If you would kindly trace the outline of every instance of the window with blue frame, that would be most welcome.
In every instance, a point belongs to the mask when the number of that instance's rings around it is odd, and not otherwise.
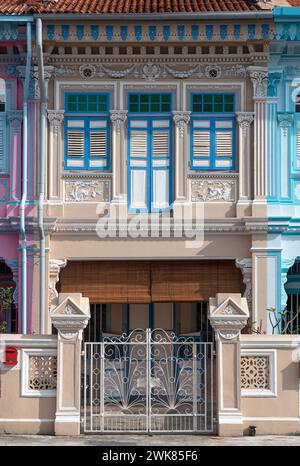
[[[91,169],[104,170],[109,168],[110,164],[110,131],[109,108],[109,98],[108,94],[85,93],[67,93],[65,99],[65,168],[84,170]]]
[[[172,93],[145,93],[137,94],[133,93],[128,96],[129,117],[128,122],[128,200],[130,211],[158,211],[169,209],[172,197],[172,119],[170,114],[172,109]]]
[[[235,170],[235,119],[234,115],[235,109],[235,98],[234,94],[211,94],[203,93],[201,94],[193,94],[191,105],[192,112],[191,127],[191,169],[200,170]]]
[[[7,166],[6,145],[6,90],[6,85],[4,80],[0,78],[0,172],[6,172],[7,170]]]

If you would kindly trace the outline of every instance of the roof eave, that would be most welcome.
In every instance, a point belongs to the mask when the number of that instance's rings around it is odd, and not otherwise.
[[[237,19],[238,15],[238,20],[245,19],[249,19],[253,20],[258,19],[273,20],[273,10],[265,11],[244,12],[231,12],[191,13],[153,13],[149,14],[139,13],[132,13],[128,14],[116,13],[95,14],[83,13],[37,13],[32,16],[36,18],[55,20],[61,20],[71,19],[84,21],[91,20],[105,21],[109,20],[118,21],[125,21],[123,20],[133,21],[140,20],[138,21],[161,20],[167,21],[190,20],[219,20]]]

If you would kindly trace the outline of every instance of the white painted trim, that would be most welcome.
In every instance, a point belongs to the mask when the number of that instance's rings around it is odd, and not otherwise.
[[[257,349],[255,350],[259,351],[262,349],[271,349],[298,348],[299,346],[299,342],[295,340],[293,341],[281,341],[271,340],[273,341],[261,340],[263,341],[257,340],[252,341],[250,340],[242,340],[241,338],[241,349]]]
[[[297,417],[265,417],[261,416],[263,417],[243,417],[243,421],[269,421],[274,422],[272,421],[287,422],[292,421],[299,422],[300,419]]]
[[[14,335],[6,335],[1,337],[0,338],[0,344],[14,346],[17,348],[37,348],[41,349],[44,348],[51,349],[49,348],[57,349],[57,336],[48,336],[45,338],[32,338],[28,337],[18,338]]]
[[[266,397],[277,397],[277,350],[275,349],[264,350],[254,349],[241,349],[241,356],[267,356],[269,359],[269,377],[270,389],[241,389],[241,397],[245,398],[246,397],[253,397],[257,398]]]
[[[18,418],[14,419],[6,418],[1,418],[0,421],[0,426],[2,422],[14,422],[18,423],[23,422],[25,423],[32,422],[44,423],[49,422],[54,423],[55,421],[53,417],[53,419],[49,419],[45,418],[43,419],[35,418],[37,419],[27,418],[29,419],[23,418]]]
[[[117,91],[117,82],[111,81],[86,81],[81,79],[67,80],[63,80],[55,79],[54,96],[54,110],[64,110],[64,102],[60,102],[60,91],[62,86],[70,86],[70,89],[66,92],[71,91],[76,91],[76,85],[79,91],[83,91],[82,85],[86,84],[88,88],[88,92],[93,91],[91,87],[95,87],[94,92],[103,92],[98,90],[102,85],[103,91],[108,91],[109,87],[111,88],[112,92],[112,98],[110,103],[114,109],[116,107],[115,102],[117,94],[116,89]]]
[[[243,422],[242,412],[235,412],[231,410],[227,413],[221,412],[219,414],[219,424],[223,424],[221,425],[228,424],[242,424]]]
[[[36,398],[45,397],[56,397],[56,390],[33,390],[28,388],[29,363],[29,356],[57,356],[57,350],[51,349],[29,348],[31,349],[23,348],[21,352],[22,363],[21,364],[21,397],[32,397]]]

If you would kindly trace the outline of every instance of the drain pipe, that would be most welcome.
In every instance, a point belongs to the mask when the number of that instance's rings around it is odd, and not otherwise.
[[[40,126],[39,149],[39,167],[38,190],[39,195],[38,204],[38,226],[40,246],[40,266],[39,270],[40,274],[39,293],[40,298],[39,303],[39,332],[42,336],[46,333],[45,324],[45,269],[46,265],[45,256],[45,237],[43,219],[43,213],[45,190],[45,162],[46,150],[45,146],[46,130],[46,117],[47,99],[45,82],[43,56],[42,33],[42,20],[39,18],[36,19],[36,43],[38,64],[39,76],[40,100]]]
[[[25,210],[27,198],[28,170],[27,163],[28,165],[28,103],[29,85],[31,61],[32,50],[31,43],[31,23],[27,22],[26,26],[27,52],[23,98],[23,148],[22,171],[22,196],[20,206],[20,223],[21,245],[21,258],[22,266],[21,271],[22,291],[21,314],[21,330],[22,334],[27,334],[27,253],[26,232],[25,217],[26,213]]]

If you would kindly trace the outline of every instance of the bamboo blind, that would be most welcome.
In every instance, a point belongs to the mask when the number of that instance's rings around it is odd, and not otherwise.
[[[234,261],[227,261],[222,261],[100,261],[69,261],[67,267],[62,270],[60,278],[60,292],[79,292],[88,297],[92,303],[125,303],[176,302],[208,301],[208,297],[214,297],[217,292],[242,293],[244,288],[240,271],[235,266]]]

